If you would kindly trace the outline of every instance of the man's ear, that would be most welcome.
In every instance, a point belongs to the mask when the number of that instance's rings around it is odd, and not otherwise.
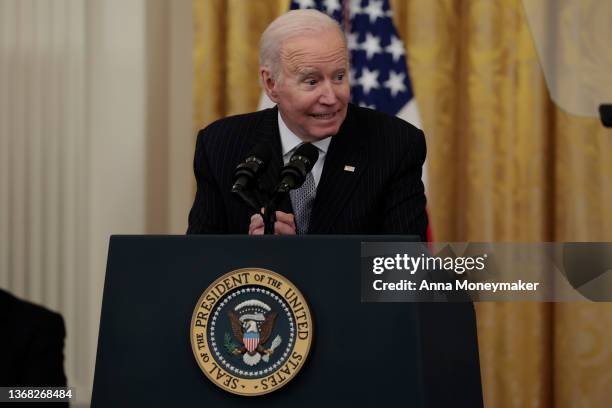
[[[269,99],[274,103],[278,103],[278,94],[276,88],[277,83],[272,77],[270,72],[268,68],[262,67],[260,70],[260,78],[265,92]]]

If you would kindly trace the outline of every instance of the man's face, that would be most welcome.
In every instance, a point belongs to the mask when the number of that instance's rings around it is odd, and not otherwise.
[[[275,81],[264,78],[269,97],[277,104],[282,117],[289,129],[306,142],[316,141],[336,134],[345,118],[350,97],[350,89],[348,81],[348,64],[346,51],[343,40],[338,32],[330,29],[313,35],[295,37],[284,42],[281,52],[281,80]]]

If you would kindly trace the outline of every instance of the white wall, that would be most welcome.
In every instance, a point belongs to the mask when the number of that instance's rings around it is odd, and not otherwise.
[[[192,194],[191,162],[193,153],[191,80],[192,20],[190,0],[0,0],[0,186],[0,286],[21,297],[63,313],[67,325],[66,368],[70,384],[76,387],[78,402],[87,403],[91,393],[99,317],[108,241],[110,234],[184,233]]]

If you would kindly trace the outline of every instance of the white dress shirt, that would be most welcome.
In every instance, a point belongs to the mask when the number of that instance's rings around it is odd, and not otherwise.
[[[304,142],[287,127],[281,116],[279,111],[278,118],[279,128],[282,148],[283,160],[284,164],[288,163],[296,148]],[[318,149],[319,153],[318,159],[312,170],[313,177],[315,182],[315,186],[317,186],[321,177],[328,148],[331,141],[331,137],[326,138],[312,143]]]

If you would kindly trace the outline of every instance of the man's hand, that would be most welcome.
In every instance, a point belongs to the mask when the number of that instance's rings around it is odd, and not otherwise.
[[[296,230],[295,223],[293,214],[280,211],[276,211],[276,221],[274,226],[274,230],[275,235],[296,235]],[[249,235],[264,235],[264,222],[261,214],[255,214],[251,217],[251,221],[249,227]]]

